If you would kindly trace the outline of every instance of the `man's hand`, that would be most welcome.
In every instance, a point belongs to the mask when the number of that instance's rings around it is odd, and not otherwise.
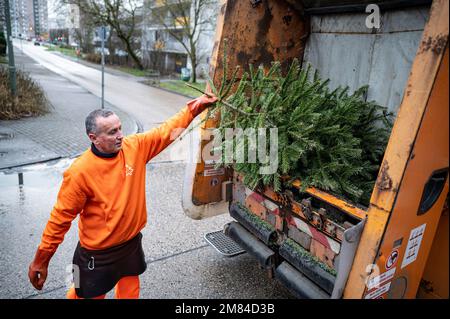
[[[31,265],[30,263],[28,276],[31,283],[37,290],[42,290],[45,281],[46,281],[49,262],[54,253],[54,252],[45,251],[45,250],[38,249],[36,253],[35,257]]]
[[[207,95],[205,94],[195,99],[188,102],[187,104],[188,108],[193,115],[194,117],[201,113],[208,107],[212,105],[217,102],[218,98],[211,93]]]

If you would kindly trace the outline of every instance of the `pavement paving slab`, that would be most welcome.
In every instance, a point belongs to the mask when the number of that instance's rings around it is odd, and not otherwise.
[[[0,168],[11,167],[46,161],[59,158],[62,157],[55,152],[51,151],[40,144],[35,142],[23,134],[9,127],[0,126]]]

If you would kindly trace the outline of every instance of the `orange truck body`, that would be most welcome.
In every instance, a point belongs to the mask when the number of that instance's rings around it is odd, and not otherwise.
[[[195,207],[208,207],[199,218],[217,214],[212,207],[216,203],[240,203],[250,213],[273,226],[277,235],[274,252],[287,239],[291,239],[308,251],[312,257],[338,272],[345,271],[337,267],[346,230],[358,224],[363,226],[347,272],[342,281],[340,291],[327,292],[330,297],[359,299],[364,298],[448,298],[449,280],[448,230],[449,104],[448,88],[449,52],[448,46],[449,4],[446,0],[415,3],[428,12],[428,18],[423,28],[402,88],[402,95],[395,107],[396,118],[368,208],[362,207],[315,188],[307,188],[302,197],[312,199],[316,206],[295,199],[289,192],[276,193],[270,189],[249,190],[242,183],[242,177],[230,170],[223,170],[215,174],[204,174],[213,164],[202,162],[195,164],[190,198]],[[226,43],[230,70],[238,65],[244,69],[250,63],[269,67],[271,61],[279,61],[286,69],[294,58],[303,59],[314,27],[311,21],[315,15],[332,15],[337,20],[369,4],[363,1],[335,1],[333,6],[313,6],[319,1],[221,1],[210,73],[213,83],[220,83],[223,74],[222,51]],[[200,150],[208,143],[211,131],[216,127],[218,119],[208,119],[201,128]],[[325,217],[318,206],[333,210],[342,216],[340,222]],[[270,274],[276,273],[280,264],[289,261],[276,254],[273,265],[268,269]],[[385,8],[401,12],[412,7]],[[295,181],[293,186],[299,190],[302,181]],[[309,44],[309,56],[314,48]]]

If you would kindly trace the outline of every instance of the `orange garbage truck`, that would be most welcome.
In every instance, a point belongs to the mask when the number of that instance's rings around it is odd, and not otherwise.
[[[394,114],[394,122],[368,205],[361,205],[316,187],[302,188],[300,179],[292,182],[291,187],[276,191],[270,187],[248,187],[243,181],[244,176],[230,168],[218,167],[213,159],[203,158],[187,165],[182,200],[185,214],[196,220],[226,213],[233,218],[223,229],[205,235],[206,240],[227,257],[245,251],[263,267],[271,278],[278,280],[299,298],[350,298],[355,299],[448,298],[449,283],[448,214],[449,124],[449,50],[448,46],[449,24],[449,2],[445,0],[422,1],[284,0],[221,0],[209,77],[218,86],[224,73],[223,50],[226,45],[229,68],[239,66],[245,70],[249,64],[262,65],[268,70],[272,61],[278,61],[285,71],[295,58],[303,65],[310,64],[329,80],[330,86],[348,86],[351,91],[368,84],[366,100],[374,100]],[[195,145],[196,153],[201,154],[208,145],[213,130],[219,125],[218,116],[205,120],[199,129],[200,137]]]

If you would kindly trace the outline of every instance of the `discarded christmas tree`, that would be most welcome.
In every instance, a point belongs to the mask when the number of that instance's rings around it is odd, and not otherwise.
[[[253,189],[259,186],[269,186],[280,192],[282,187],[289,187],[291,182],[296,179],[301,180],[303,190],[311,186],[342,196],[367,206],[392,126],[392,115],[387,112],[386,108],[371,102],[364,101],[368,87],[364,86],[349,95],[348,88],[339,87],[331,92],[328,86],[329,80],[323,80],[308,66],[302,69],[298,61],[294,60],[287,74],[282,76],[280,63],[274,62],[266,73],[262,66],[255,69],[251,64],[248,72],[243,74],[235,92],[228,96],[235,81],[237,70],[233,74],[230,81],[226,81],[226,63],[222,85],[217,89],[211,85],[213,91],[219,98],[221,136],[225,136],[227,128],[255,129],[262,128],[278,128],[278,169],[272,174],[261,174],[259,169],[263,164],[259,158],[255,162],[231,163],[225,159],[227,146],[235,150],[243,147],[245,154],[249,154],[249,149],[255,146],[245,138],[223,140],[221,145],[222,159],[220,165],[231,166],[238,172],[244,174],[244,183]],[[268,155],[270,146],[267,140],[265,146]],[[288,180],[282,177],[290,176]]]

